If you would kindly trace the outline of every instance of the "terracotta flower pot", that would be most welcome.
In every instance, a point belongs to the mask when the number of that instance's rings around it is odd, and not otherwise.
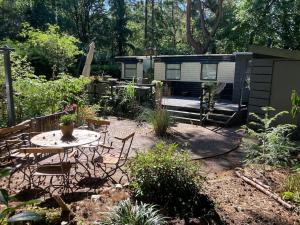
[[[70,125],[65,125],[61,123],[60,126],[61,131],[63,135],[63,137],[72,137],[72,135],[74,128],[74,123],[68,124]]]

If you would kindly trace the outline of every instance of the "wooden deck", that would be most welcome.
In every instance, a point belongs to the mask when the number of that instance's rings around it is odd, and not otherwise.
[[[200,101],[198,98],[186,97],[178,97],[172,96],[174,97],[163,97],[162,101],[162,105],[168,107],[188,108],[193,109],[195,110],[200,109]],[[239,105],[237,104],[233,104],[232,102],[224,100],[221,100],[215,103],[215,109],[219,110],[228,111],[238,111],[239,107]],[[244,105],[241,107],[245,107]]]

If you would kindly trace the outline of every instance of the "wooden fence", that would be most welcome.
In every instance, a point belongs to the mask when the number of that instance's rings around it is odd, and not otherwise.
[[[0,131],[0,141],[4,141],[4,140],[12,137],[22,133],[31,132],[44,132],[57,129],[59,128],[59,120],[61,116],[65,114],[65,112],[59,112],[57,113],[45,116],[38,117],[27,120],[19,124],[12,127],[5,128],[1,128]]]

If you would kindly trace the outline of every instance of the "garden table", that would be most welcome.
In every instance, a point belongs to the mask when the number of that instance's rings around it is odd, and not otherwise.
[[[89,158],[88,156],[80,146],[86,145],[100,140],[101,136],[98,132],[82,129],[74,129],[72,138],[65,139],[62,137],[62,133],[61,130],[57,130],[46,132],[44,132],[33,137],[30,140],[33,145],[43,147],[60,147],[65,149],[67,154],[69,150],[69,149],[73,149],[76,148],[80,153],[80,155],[84,155],[86,158],[86,165],[84,165],[84,161],[77,158],[76,163],[80,164],[85,170],[88,174],[89,177],[91,177],[91,174],[88,168],[89,166]],[[80,173],[82,177],[82,172],[80,172],[76,170],[76,175]]]
[[[73,132],[73,138],[63,140],[61,130],[57,130],[46,132],[44,132],[35,136],[31,138],[31,143],[37,146],[44,147],[60,147],[68,149],[71,148],[77,147],[91,143],[99,140],[101,135],[97,132],[88,130],[80,129],[75,129]]]

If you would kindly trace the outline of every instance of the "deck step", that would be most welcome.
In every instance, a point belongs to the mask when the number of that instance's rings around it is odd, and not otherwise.
[[[219,121],[223,121],[225,122],[231,119],[232,117],[232,115],[227,115],[223,114],[213,113],[209,112],[208,114],[207,112],[207,117],[205,118],[212,120]]]
[[[218,120],[206,118],[206,122],[207,121],[214,123],[223,125],[227,125],[227,121]]]
[[[197,124],[197,125],[201,124],[201,120],[200,119],[196,119],[183,117],[175,116],[171,116],[171,118],[178,122],[180,122],[192,124]]]
[[[168,112],[173,113],[184,114],[189,115],[200,116],[200,113],[191,112],[185,111],[173,110],[169,110],[167,109]]]
[[[200,113],[186,111],[174,110],[166,110],[173,116],[182,117],[192,119],[200,119]]]

